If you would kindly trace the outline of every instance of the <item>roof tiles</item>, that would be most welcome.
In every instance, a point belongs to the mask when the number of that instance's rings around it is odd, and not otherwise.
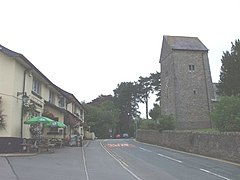
[[[208,51],[207,47],[196,37],[192,37],[176,36],[164,36],[164,37],[168,44],[171,48],[173,50],[189,50],[204,51]]]

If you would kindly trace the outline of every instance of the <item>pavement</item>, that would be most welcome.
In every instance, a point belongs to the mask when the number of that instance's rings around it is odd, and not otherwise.
[[[24,152],[22,153],[19,152],[15,153],[0,153],[0,157],[17,157],[32,156],[39,154],[37,153],[28,153]],[[84,140],[83,142],[83,146],[87,144],[89,141],[90,140]]]
[[[44,153],[0,153],[0,173],[1,175],[0,180],[4,179],[5,180],[17,180],[19,179],[12,166],[8,158],[11,157],[19,157],[36,156]],[[85,146],[86,145],[88,141],[84,141],[83,146]]]

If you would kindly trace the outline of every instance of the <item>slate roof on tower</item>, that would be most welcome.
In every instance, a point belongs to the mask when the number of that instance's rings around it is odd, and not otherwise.
[[[164,37],[168,44],[171,48],[173,50],[189,50],[204,51],[208,51],[207,47],[196,37],[192,37],[176,36],[164,36]]]

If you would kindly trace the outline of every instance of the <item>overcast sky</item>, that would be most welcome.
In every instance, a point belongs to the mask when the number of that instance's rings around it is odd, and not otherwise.
[[[239,13],[240,1],[236,0],[220,0],[216,1],[204,0],[199,1],[189,0],[117,0],[33,0],[0,0],[0,44],[12,50],[22,54],[56,85],[69,92],[74,94],[79,100],[89,102],[101,94],[112,94],[117,85],[122,82],[137,81],[140,76],[149,76],[149,74],[160,70],[159,61],[163,35],[184,36],[191,36],[198,37],[206,46],[209,50],[209,59],[213,82],[218,82],[221,64],[221,58],[223,51],[230,50],[232,42],[239,38],[240,32]]]

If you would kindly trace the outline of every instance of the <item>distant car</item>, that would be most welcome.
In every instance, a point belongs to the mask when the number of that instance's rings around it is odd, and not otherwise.
[[[127,133],[123,133],[123,136],[121,137],[125,138],[129,138],[129,135]]]
[[[121,136],[120,134],[116,134],[116,136],[114,136],[118,139],[122,137]]]

